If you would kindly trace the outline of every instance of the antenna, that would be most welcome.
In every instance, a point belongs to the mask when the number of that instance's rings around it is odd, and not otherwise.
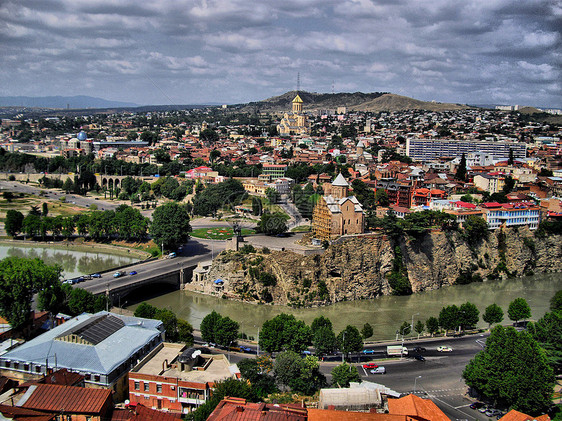
[[[332,96],[334,93],[335,81],[332,81],[331,92],[332,90]]]
[[[298,72],[297,77],[297,94],[300,90],[300,72]]]

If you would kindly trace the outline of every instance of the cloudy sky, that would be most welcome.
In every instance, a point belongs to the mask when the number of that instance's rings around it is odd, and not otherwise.
[[[386,91],[421,99],[475,104],[494,103],[562,107],[562,0],[149,0],[0,0],[0,96],[88,95],[141,104],[237,103],[263,99],[296,89],[298,72],[302,90],[320,92]]]

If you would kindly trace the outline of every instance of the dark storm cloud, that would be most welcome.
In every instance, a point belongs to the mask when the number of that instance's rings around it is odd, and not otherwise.
[[[477,103],[501,102],[561,107],[561,46],[562,6],[558,0],[472,0],[461,2],[451,0],[415,1],[323,0],[261,0],[159,0],[148,2],[128,0],[6,0],[0,4],[0,41],[2,45],[0,95],[54,95],[87,94],[120,100],[150,103],[222,101],[235,103],[265,98],[295,88],[296,76],[300,71],[302,88],[310,91],[329,92],[333,83],[337,91],[388,91],[426,100]]]

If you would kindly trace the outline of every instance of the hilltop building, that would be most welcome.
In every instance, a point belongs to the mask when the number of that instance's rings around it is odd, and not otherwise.
[[[307,117],[303,112],[303,102],[298,93],[292,102],[292,113],[285,113],[283,118],[277,127],[279,135],[306,135],[310,134],[310,124],[308,121]]]
[[[314,208],[312,226],[315,238],[322,240],[329,240],[345,234],[359,234],[364,232],[365,215],[361,205],[355,196],[348,197],[349,185],[341,173],[340,173],[332,183],[324,185],[324,191],[325,195],[320,198]]]

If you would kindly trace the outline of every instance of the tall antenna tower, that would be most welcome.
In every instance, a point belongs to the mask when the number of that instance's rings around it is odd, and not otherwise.
[[[332,94],[334,94],[335,82],[336,81],[332,81],[332,85],[331,88]]]
[[[297,86],[296,91],[297,89],[297,95],[300,90],[300,72],[298,72],[297,77]]]

